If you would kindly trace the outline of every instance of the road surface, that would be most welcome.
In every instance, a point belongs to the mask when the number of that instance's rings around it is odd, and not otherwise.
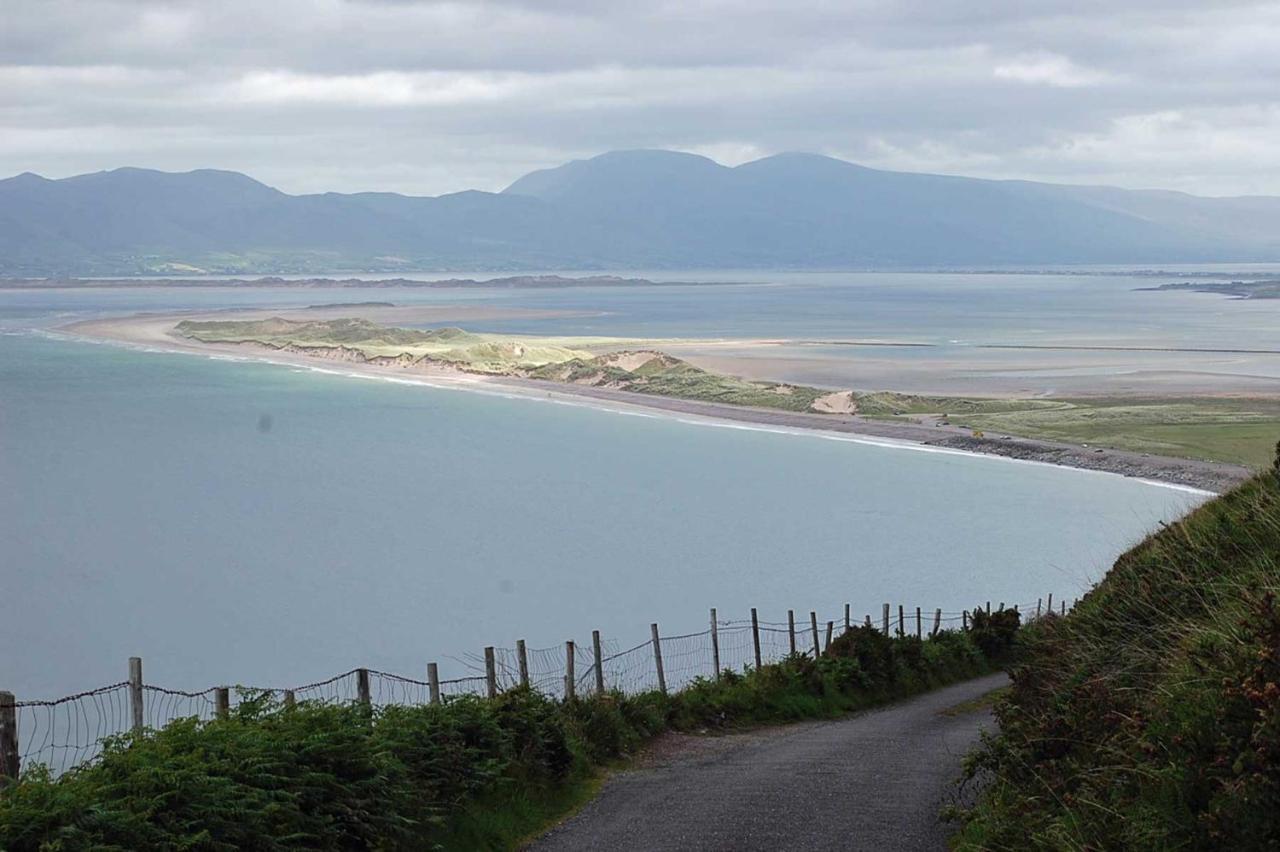
[[[992,724],[989,709],[962,707],[1008,682],[1003,673],[969,681],[898,703],[833,721],[808,722],[716,737],[671,736],[664,740],[634,768],[615,774],[592,803],[529,847],[537,852],[585,852],[589,850],[905,850],[945,850],[948,828],[937,820],[942,807],[954,799],[962,756],[977,742],[980,731]]]

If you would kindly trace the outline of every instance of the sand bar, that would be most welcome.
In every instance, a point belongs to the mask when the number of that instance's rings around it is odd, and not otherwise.
[[[59,331],[79,337],[165,351],[226,356],[427,385],[541,399],[624,411],[654,413],[684,419],[779,430],[800,430],[903,444],[933,451],[974,453],[1122,475],[1180,487],[1219,493],[1248,477],[1252,471],[1242,466],[1001,435],[974,436],[968,429],[941,424],[926,417],[917,422],[887,421],[845,414],[801,413],[690,400],[520,378],[479,375],[444,367],[391,368],[350,362],[337,363],[305,355],[282,352],[251,344],[207,344],[176,336],[171,331],[180,320],[223,319],[254,319],[274,315],[315,318],[351,315],[350,307],[337,306],[320,310],[186,312],[88,320],[61,327]],[[467,306],[423,306],[398,308],[361,307],[360,316],[379,322],[456,323],[486,319],[564,315],[559,313]]]

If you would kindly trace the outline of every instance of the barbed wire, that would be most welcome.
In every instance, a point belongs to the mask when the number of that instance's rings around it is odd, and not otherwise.
[[[935,631],[970,625],[974,610],[933,610],[891,607],[886,625],[884,610],[857,616],[842,610],[836,618],[818,618],[816,611],[795,612],[795,622],[755,619],[717,618],[714,629],[658,637],[666,689],[676,692],[701,678],[712,678],[724,671],[744,672],[756,665],[757,653],[762,664],[777,664],[793,653],[814,658],[816,642],[820,654],[845,631],[870,625],[895,635],[930,637]],[[15,700],[12,707],[20,765],[30,768],[42,765],[55,776],[96,760],[106,739],[134,730],[134,700],[140,700],[141,730],[158,730],[180,719],[213,720],[219,713],[217,687],[191,692],[150,684],[122,681],[53,700]],[[576,695],[593,694],[599,687],[632,695],[660,688],[658,663],[652,638],[624,648],[616,637],[601,637],[598,664],[593,643],[576,641],[538,648],[493,647],[494,692],[508,691],[526,681],[531,688],[552,698],[565,697],[569,646],[574,654],[573,684]],[[228,712],[248,698],[265,699],[268,706],[280,707],[292,703],[347,703],[367,700],[372,708],[427,705],[433,701],[431,681],[380,670],[356,668],[325,679],[290,688],[238,686],[228,690]],[[436,682],[440,700],[487,695],[490,689],[486,657],[469,653],[457,661],[469,674]],[[1017,609],[1024,621],[1062,612],[1065,602],[1051,606],[1048,598],[1029,604],[1004,605],[1004,609]],[[998,610],[1000,605],[983,602],[982,609]]]

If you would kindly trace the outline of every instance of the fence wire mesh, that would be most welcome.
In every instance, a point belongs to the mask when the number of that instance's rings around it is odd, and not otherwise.
[[[827,617],[796,611],[794,627],[790,621],[719,619],[704,631],[660,636],[656,648],[652,638],[629,646],[612,637],[601,637],[598,676],[594,641],[573,641],[540,648],[524,648],[522,665],[520,647],[493,647],[493,692],[507,691],[524,683],[544,695],[562,699],[567,693],[570,651],[572,647],[574,694],[581,696],[603,689],[633,695],[665,687],[676,692],[700,678],[711,678],[726,670],[742,672],[760,664],[778,663],[793,653],[813,657],[847,629],[869,625],[878,630],[887,628],[883,607],[875,612]],[[12,705],[0,704],[0,721],[8,714],[11,737],[21,768],[44,767],[56,776],[92,761],[100,754],[104,740],[134,730],[134,696],[140,697],[142,731],[159,729],[180,719],[212,720],[218,715],[217,687],[191,692],[144,684],[123,681],[54,700],[15,700]],[[374,710],[392,706],[421,706],[432,702],[432,681],[371,669],[354,669],[323,680],[286,689],[239,687],[228,690],[228,713],[247,699],[264,700],[283,707],[291,702],[340,703],[366,701]],[[971,611],[944,611],[890,607],[887,625],[889,634],[928,637],[936,630],[957,630],[968,626]],[[457,660],[467,673],[435,683],[442,701],[490,693],[486,655],[469,655]],[[1035,603],[1013,605],[1027,622],[1051,612],[1047,599]],[[1065,612],[1064,604],[1053,605],[1053,615]]]
[[[13,706],[18,754],[23,766],[42,765],[58,773],[82,764],[96,757],[104,740],[131,730],[131,712],[128,693],[129,683],[125,681],[55,700],[18,702]]]

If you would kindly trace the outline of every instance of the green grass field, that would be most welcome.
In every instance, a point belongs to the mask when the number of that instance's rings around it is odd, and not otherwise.
[[[1207,398],[1151,399],[1100,398],[1063,400],[1058,403],[996,412],[957,413],[950,421],[986,432],[1002,432],[1022,436],[1096,445],[1161,455],[1214,460],[1260,467],[1270,463],[1280,431],[1280,399],[1254,398]]]
[[[921,415],[945,415],[949,423],[980,431],[1143,452],[1155,455],[1211,460],[1260,467],[1269,463],[1280,432],[1280,398],[1208,397],[1135,398],[1115,397],[1060,399],[992,399],[910,395],[890,392],[876,392],[857,396],[859,414],[886,419],[912,419]]]

